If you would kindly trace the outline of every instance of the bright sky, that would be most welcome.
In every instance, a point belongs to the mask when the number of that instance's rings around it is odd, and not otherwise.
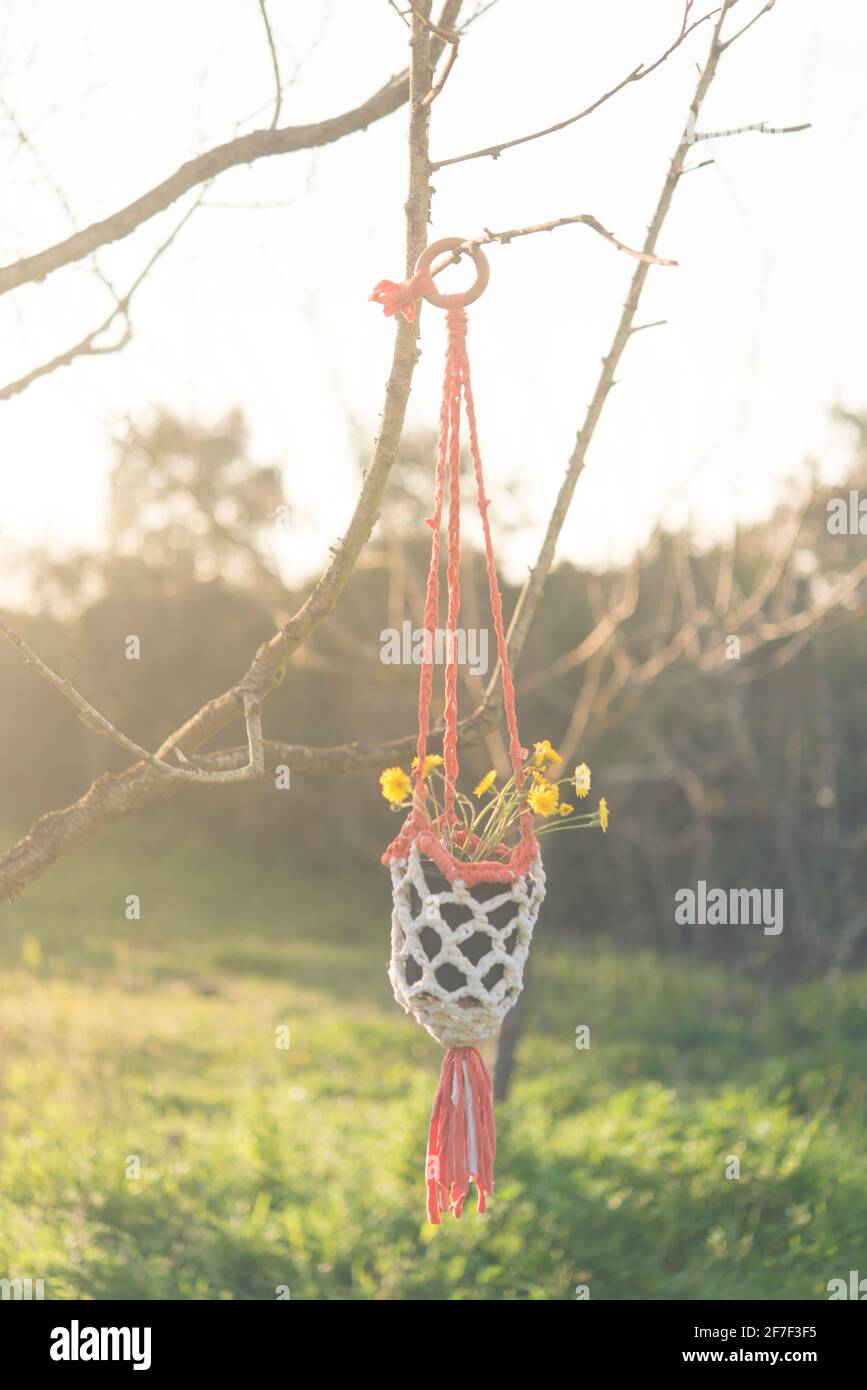
[[[700,144],[695,158],[717,161],[684,179],[658,249],[680,268],[652,270],[639,319],[669,321],[633,339],[592,448],[559,553],[597,562],[628,547],[661,515],[711,531],[733,515],[762,513],[811,454],[834,477],[845,458],[843,438],[827,420],[832,403],[867,408],[864,162],[867,96],[863,78],[867,9],[859,0],[781,0],[723,60],[699,129],[813,122],[800,136],[744,135]],[[253,456],[281,463],[299,527],[280,539],[289,573],[307,573],[344,529],[357,486],[358,431],[366,452],[376,428],[394,328],[367,299],[376,280],[402,276],[405,110],[322,152],[266,159],[222,176],[133,302],[134,339],[121,354],[77,363],[0,406],[0,533],[14,542],[76,543],[99,538],[112,436],[161,405],[209,421],[240,405],[251,423]],[[4,263],[68,236],[72,226],[55,184],[79,226],[110,214],[208,146],[270,121],[271,67],[256,0],[6,0],[0,11],[0,166],[4,189],[0,255]],[[532,560],[634,265],[584,227],[491,248],[492,285],[470,313],[474,384],[496,526],[498,489],[520,482],[526,523],[507,554],[513,573]],[[684,120],[709,25],[656,72],[588,119],[554,137],[438,173],[431,236],[471,234],[590,211],[627,243],[639,245]],[[565,118],[666,46],[679,27],[683,0],[501,0],[469,30],[447,87],[433,107],[432,155],[443,158]],[[283,124],[320,119],[358,103],[406,63],[406,29],[386,0],[270,0],[283,75],[300,72],[284,98]],[[104,318],[112,301],[86,262],[0,300],[0,385],[71,345]],[[123,292],[190,202],[189,198],[98,257],[101,271]],[[437,310],[428,310],[409,423],[431,427],[436,419],[444,325]],[[762,0],[740,0],[732,23],[745,23]],[[32,142],[22,149],[11,118]]]

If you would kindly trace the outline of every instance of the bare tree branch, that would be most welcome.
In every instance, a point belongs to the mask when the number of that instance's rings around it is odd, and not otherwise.
[[[94,223],[53,246],[0,269],[0,296],[26,283],[39,282],[58,269],[79,260],[101,247],[126,237],[144,223],[173,204],[183,194],[227,170],[266,157],[322,147],[364,129],[400,108],[410,95],[410,76],[406,71],[393,78],[359,106],[323,121],[304,125],[254,131],[235,138],[185,162],[175,173],[110,217]],[[452,28],[461,0],[446,0],[439,23],[442,28]],[[434,62],[442,48],[442,40],[435,37],[430,40]]]
[[[8,400],[20,394],[37,381],[74,362],[80,358],[110,355],[122,351],[132,339],[131,327],[122,308],[118,307],[105,319],[101,325],[69,348],[49,359],[24,375],[0,388],[0,401]],[[117,340],[103,345],[98,341],[118,319],[122,320],[122,331]]]
[[[168,236],[149,259],[124,296],[117,298],[115,307],[99,326],[70,348],[34,368],[22,377],[0,388],[0,402],[20,394],[36,381],[74,362],[79,358],[113,354],[120,351],[132,340],[132,330],[129,314],[131,300],[158,260],[173,243],[196,209],[201,203],[211,184],[205,184],[193,202]],[[123,327],[120,337],[113,343],[103,344],[98,341],[119,321]]]
[[[417,732],[396,739],[365,741],[325,747],[292,744],[277,740],[268,740],[263,744],[267,769],[285,765],[295,772],[306,775],[321,775],[376,768],[406,761],[415,755],[417,747]],[[474,712],[459,722],[459,734],[463,747],[477,744],[496,727],[499,716],[499,702],[483,700]],[[242,765],[247,755],[245,749],[240,747],[197,756],[192,760],[192,765],[205,771],[230,770]],[[430,732],[430,752],[441,750],[444,730],[441,723]]]
[[[26,664],[31,665],[78,710],[81,722],[100,736],[114,743],[144,762],[160,775],[176,782],[223,783],[243,781],[262,776],[264,768],[260,704],[250,691],[244,694],[244,710],[248,736],[248,763],[236,770],[211,772],[192,767],[178,748],[175,754],[185,766],[170,765],[144,749],[120,731],[79,693],[68,678],[60,676],[47,665],[4,619],[0,618],[0,630],[20,653]]]
[[[719,11],[712,10],[690,24],[688,20],[692,7],[693,0],[686,0],[681,28],[676,38],[660,56],[649,66],[640,64],[618,83],[581,111],[561,121],[526,135],[434,162],[431,168],[434,172],[451,165],[485,157],[496,159],[507,150],[564,130],[590,115],[627,86],[648,76],[667,60],[692,32]]]
[[[443,89],[457,59],[459,51],[460,39],[460,34],[457,30],[444,28],[423,17],[411,0],[408,1],[410,8],[423,22],[427,23],[429,30],[445,44],[449,46],[449,54],[441,74],[433,84],[422,100],[422,105],[429,107]]]
[[[638,554],[627,570],[621,595],[607,607],[590,632],[579,644],[552,663],[535,671],[518,683],[519,693],[528,693],[536,689],[543,688],[552,680],[588,662],[606,647],[617,629],[633,615],[638,604],[643,556]]]
[[[90,726],[138,755],[140,761],[121,773],[102,776],[76,804],[40,818],[27,836],[0,861],[0,902],[18,893],[60,855],[83,844],[104,825],[148,803],[174,794],[183,779],[165,772],[196,771],[210,781],[216,772],[233,774],[279,761],[301,771],[331,771],[373,765],[412,754],[416,735],[394,741],[320,749],[262,741],[258,710],[303,642],[335,606],[371,532],[398,447],[417,351],[417,326],[399,320],[379,436],[346,534],[332,549],[332,559],[293,618],[260,647],[246,673],[233,687],[208,703],[163,742],[155,755],[136,748],[84,701]],[[723,52],[720,29],[735,0],[724,0],[691,106],[691,120],[673,156],[642,250],[635,254],[639,259],[615,335],[575,444],[535,566],[519,600],[510,629],[510,651],[516,663],[519,658],[591,440],[624,349],[635,328],[634,319],[649,265],[660,263],[654,250],[691,144],[690,134]],[[431,0],[419,0],[413,10],[410,75],[403,100],[409,97],[409,187],[406,205],[406,268],[409,275],[427,239],[431,192],[428,135],[430,105],[422,100],[431,90],[438,39],[430,33]],[[480,738],[494,726],[498,713],[495,677],[479,707],[461,727],[464,741]],[[635,671],[625,653],[614,650],[614,671],[597,698],[607,706],[627,681],[646,678],[654,660]],[[238,717],[247,721],[248,747],[198,756],[196,751]],[[665,653],[665,662],[691,647],[706,615],[696,607]],[[438,25],[452,30],[461,0],[446,0]],[[60,248],[50,248],[44,274],[75,257],[50,261]],[[576,737],[586,722],[583,708],[573,721],[572,735]],[[687,1],[680,40],[696,26],[687,24],[692,0]],[[485,233],[490,240],[541,230],[542,226],[505,234]],[[286,131],[256,132],[256,137],[286,135]]]
[[[678,266],[678,261],[655,256],[645,250],[635,250],[619,240],[591,214],[585,213],[561,217],[547,222],[496,232],[486,228],[482,236],[466,241],[430,268],[433,276],[460,260],[462,254],[471,252],[475,248],[494,243],[505,245],[518,238],[553,231],[560,227],[579,224],[588,226],[622,252],[644,263],[662,266]]]
[[[601,372],[574,446],[536,562],[518,600],[509,631],[509,654],[514,665],[519,660],[533,616],[540,600],[543,586],[552,565],[560,533],[572,500],[578,479],[583,470],[588,449],[608,395],[614,383],[616,371],[631,335],[635,316],[659,235],[668,213],[691,146],[690,134],[717,70],[722,51],[721,28],[734,0],[724,0],[715,25],[707,58],[701,70],[690,108],[690,119],[673,155],[642,250],[645,257],[636,267],[611,346],[603,360]],[[686,33],[687,8],[682,33]]]
[[[867,578],[867,557],[850,571],[839,577],[820,600],[775,622],[765,620],[759,616],[754,625],[753,632],[741,637],[741,656],[745,655],[757,648],[797,635],[815,626],[829,614],[839,608],[856,593]],[[724,664],[725,656],[719,653],[708,654],[701,662],[703,669],[713,669]]]
[[[164,741],[155,755],[162,763],[179,752],[186,758],[253,706],[261,704],[282,678],[288,661],[312,630],[333,610],[376,521],[386,482],[398,449],[417,352],[417,326],[399,320],[380,429],[355,509],[344,537],[332,551],[332,559],[295,616],[258,650],[247,672],[233,687],[209,702]],[[0,903],[12,898],[62,854],[87,842],[101,827],[177,790],[179,783],[166,777],[156,777],[146,761],[140,761],[121,773],[102,776],[75,804],[40,818],[25,837],[0,860]],[[436,40],[417,18],[413,21],[409,86],[409,183],[405,211],[407,275],[426,244],[431,195],[428,148],[430,108],[421,106],[421,98],[430,89]],[[446,0],[440,21],[451,26],[459,13],[461,0]],[[425,0],[425,13],[430,13],[430,0]]]
[[[744,34],[760,19],[774,7],[775,0],[766,0],[766,2],[753,18],[744,25],[722,44],[722,51],[724,51]]]

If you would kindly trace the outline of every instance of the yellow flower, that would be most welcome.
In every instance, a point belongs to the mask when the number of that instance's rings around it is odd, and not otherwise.
[[[548,782],[537,780],[531,788],[527,798],[528,804],[534,813],[544,817],[548,817],[557,811],[559,794],[557,786]]]
[[[574,811],[574,806],[564,802],[559,805],[559,816],[567,816]]]
[[[586,797],[591,787],[591,771],[585,762],[575,768],[574,783],[576,795],[580,798]]]
[[[411,782],[409,777],[401,767],[393,767],[383,771],[379,779],[383,797],[391,803],[395,805],[399,804],[405,800],[411,791]]]
[[[536,767],[543,767],[547,764],[552,764],[560,762],[560,755],[552,746],[548,739],[541,741],[534,742],[534,751],[533,762]]]
[[[606,799],[600,799],[598,811],[599,815],[599,822],[604,833],[607,832],[609,821],[609,814]]]
[[[430,754],[425,757],[423,769],[423,775],[426,776],[435,768],[439,766],[443,763],[443,759],[440,755]],[[418,757],[416,756],[412,761],[412,770],[416,770],[418,766]]]
[[[492,769],[483,777],[474,790],[474,795],[479,798],[486,793],[492,786],[496,778],[496,770]]]

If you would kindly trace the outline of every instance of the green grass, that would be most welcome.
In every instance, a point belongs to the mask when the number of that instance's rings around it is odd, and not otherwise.
[[[511,1099],[498,1113],[497,1193],[489,1215],[428,1228],[423,1207],[423,1150],[440,1049],[393,1004],[385,975],[388,889],[384,870],[360,889],[272,876],[158,818],[113,830],[85,853],[60,864],[0,918],[0,1276],[44,1278],[49,1299],[272,1299],[283,1284],[295,1299],[572,1299],[576,1284],[588,1283],[593,1299],[825,1298],[828,1279],[867,1269],[867,981],[862,975],[770,997],[750,983],[648,955],[620,957],[545,933],[544,914],[534,950],[532,1013]],[[141,921],[125,920],[124,900],[141,896]],[[591,1026],[590,1050],[573,1046],[577,1024]],[[291,1050],[275,1048],[276,1028],[291,1028]],[[740,1156],[740,1180],[724,1176],[728,1155]],[[140,1159],[140,1179],[127,1177],[130,1155]]]

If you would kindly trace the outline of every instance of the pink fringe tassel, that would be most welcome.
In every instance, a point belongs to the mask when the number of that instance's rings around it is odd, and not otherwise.
[[[440,1212],[451,1210],[456,1219],[460,1218],[471,1181],[475,1181],[478,1193],[478,1212],[486,1211],[486,1200],[493,1192],[493,1169],[496,1146],[492,1080],[477,1047],[449,1048],[445,1056],[431,1117],[426,1160],[427,1214],[433,1224],[440,1224]]]

